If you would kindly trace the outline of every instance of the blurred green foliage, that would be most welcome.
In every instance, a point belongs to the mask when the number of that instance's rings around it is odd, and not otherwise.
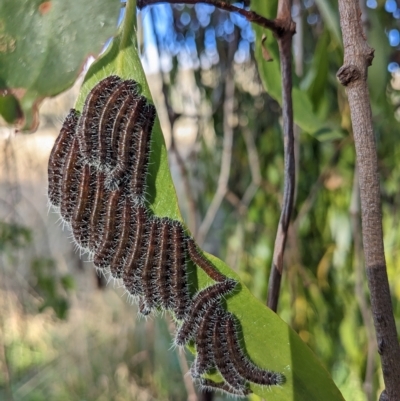
[[[15,249],[21,248],[25,246],[31,242],[32,238],[32,234],[30,229],[26,227],[13,223],[10,224],[2,221],[0,221],[0,250],[3,254],[12,252]]]
[[[32,290],[36,291],[40,298],[40,302],[36,309],[40,314],[48,307],[52,308],[58,319],[66,319],[69,307],[68,293],[75,288],[74,278],[69,274],[61,275],[57,275],[57,267],[54,259],[41,257],[34,257],[31,262],[31,268],[30,277],[32,277]],[[30,228],[19,224],[0,221],[0,252],[3,257],[3,261],[2,266],[4,267],[9,264],[15,263],[14,255],[19,251],[25,249],[33,242],[32,231]]]
[[[75,288],[74,279],[69,273],[56,278],[55,272],[57,271],[55,263],[53,259],[41,258],[36,258],[32,261],[31,266],[32,274],[35,279],[33,287],[40,295],[43,299],[38,308],[39,312],[43,312],[48,307],[52,308],[59,319],[66,319],[69,307],[68,293]]]

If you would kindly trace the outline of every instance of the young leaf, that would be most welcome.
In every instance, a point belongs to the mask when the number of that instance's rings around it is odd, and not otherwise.
[[[254,393],[271,401],[286,401],[290,400],[303,401],[344,401],[340,393],[330,376],[308,347],[292,329],[274,313],[254,297],[244,285],[240,283],[239,290],[227,299],[226,306],[240,321],[243,333],[246,350],[254,363],[263,368],[283,373],[287,381],[279,386],[264,387],[250,384]],[[110,74],[116,74],[125,79],[135,79],[141,86],[141,92],[152,103],[148,86],[137,51],[134,25],[135,2],[129,1],[127,5],[125,20],[118,34],[108,49],[89,69],[75,107],[80,110],[89,91],[99,81]],[[176,194],[169,168],[165,144],[158,119],[157,118],[153,131],[153,137],[148,182],[148,208],[157,216],[183,221],[178,206]],[[239,277],[222,261],[212,255],[204,254],[207,258],[222,274],[240,281]],[[199,268],[196,272],[198,287],[203,288],[211,281]],[[209,377],[220,381],[218,374]]]

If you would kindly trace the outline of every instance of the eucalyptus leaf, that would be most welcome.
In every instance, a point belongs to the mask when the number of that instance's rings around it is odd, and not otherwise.
[[[303,401],[343,401],[340,392],[334,384],[329,374],[319,362],[308,346],[303,343],[300,338],[283,320],[254,297],[240,281],[239,277],[224,262],[213,256],[205,253],[206,258],[221,272],[228,277],[236,279],[239,283],[239,290],[226,299],[226,308],[240,319],[246,350],[254,363],[261,367],[283,373],[287,382],[279,386],[264,387],[251,384],[251,388],[255,394],[271,401],[286,401],[290,400]],[[87,74],[75,107],[80,110],[89,91],[97,82],[109,75],[116,74],[124,79],[134,79],[140,84],[142,93],[152,103],[148,86],[136,48],[134,2],[128,1],[125,20],[117,36],[112,42],[108,50],[92,65]],[[147,178],[148,190],[148,207],[156,216],[165,217],[183,222],[178,205],[177,199],[168,164],[167,151],[158,118],[154,126],[150,160],[150,170]],[[201,269],[196,269],[198,287],[202,288],[212,282]],[[218,375],[212,375],[211,378],[218,380]]]
[[[264,29],[254,23],[253,25],[257,38],[256,43],[255,54],[261,79],[268,94],[280,104],[282,103],[280,64],[279,63],[279,54],[276,40],[270,31],[267,34],[267,39],[263,42]],[[336,131],[340,130],[340,126],[334,121],[329,122],[321,120],[315,111],[309,94],[298,87],[294,85],[292,93],[294,120],[297,125],[303,130],[314,136],[318,132],[322,130],[329,130]],[[259,14],[267,18],[273,19],[276,14],[276,8],[277,0],[263,2],[253,2],[252,9]],[[270,54],[273,60],[272,62],[266,62],[263,56],[263,47],[267,47]]]
[[[342,46],[342,42],[340,29],[339,16],[338,9],[336,4],[329,0],[315,0],[316,3],[326,25],[332,34],[332,38],[333,37],[337,43],[337,45]]]
[[[0,95],[8,97],[3,97],[0,112],[7,122],[17,124],[24,130],[35,130],[38,124],[37,108],[44,97],[53,96],[72,86],[89,55],[99,53],[106,40],[115,34],[119,12],[121,6],[119,0],[100,0],[92,1],[70,0],[54,0],[50,1],[36,0],[2,0],[0,4]]]

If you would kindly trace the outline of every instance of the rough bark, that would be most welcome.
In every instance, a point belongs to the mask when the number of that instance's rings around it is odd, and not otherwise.
[[[291,61],[292,37],[295,32],[295,24],[291,17],[291,0],[279,0],[277,16],[277,20],[281,21],[284,32],[278,39],[279,51],[281,64],[282,86],[282,111],[285,166],[284,191],[282,209],[275,241],[270,277],[268,285],[268,293],[267,306],[272,310],[276,312],[280,293],[280,286],[283,269],[283,258],[288,232],[293,206],[295,187],[295,168],[294,145],[293,122],[292,89],[292,65]]]
[[[400,401],[400,351],[392,308],[384,251],[380,191],[377,154],[372,122],[372,117],[369,94],[367,83],[367,70],[373,61],[374,50],[368,45],[362,29],[361,12],[358,0],[339,0],[340,22],[343,36],[344,52],[344,64],[338,71],[337,76],[341,84],[345,86],[350,107],[359,176],[362,219],[362,231],[366,268],[368,283],[371,294],[371,303],[377,339],[378,349],[381,359],[387,397],[389,401]]]

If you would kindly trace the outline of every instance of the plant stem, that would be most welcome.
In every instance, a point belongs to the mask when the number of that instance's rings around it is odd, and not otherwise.
[[[400,401],[400,347],[398,341],[391,300],[384,253],[381,206],[377,155],[372,120],[372,116],[367,83],[367,69],[372,62],[374,51],[368,44],[363,32],[359,0],[339,0],[339,9],[344,49],[344,62],[337,75],[341,84],[345,86],[350,108],[358,166],[361,204],[362,228],[364,251],[368,283],[371,294],[371,304],[377,338],[378,349],[381,359],[384,380],[389,401]]]
[[[278,37],[282,36],[285,32],[284,24],[280,19],[270,20],[250,10],[246,10],[242,8],[233,5],[227,2],[215,0],[146,0],[138,0],[137,4],[140,9],[146,6],[160,3],[179,4],[197,4],[202,3],[212,5],[220,9],[231,12],[235,12],[241,15],[246,18],[250,22],[252,22],[272,31]]]
[[[281,62],[282,90],[282,106],[284,149],[285,164],[284,189],[284,194],[281,214],[278,227],[275,243],[268,289],[268,293],[267,306],[276,313],[278,304],[283,266],[283,257],[293,206],[295,187],[295,168],[294,145],[293,120],[292,89],[292,66],[291,61],[292,37],[295,31],[295,26],[291,18],[291,0],[279,0],[278,9],[277,20],[283,21],[285,28],[285,34],[278,38],[279,53]]]
[[[132,39],[136,37],[134,33],[136,26],[136,0],[127,0],[126,4],[125,11],[124,19],[122,25],[122,36],[120,44],[120,48],[121,50],[128,46],[132,43]]]

